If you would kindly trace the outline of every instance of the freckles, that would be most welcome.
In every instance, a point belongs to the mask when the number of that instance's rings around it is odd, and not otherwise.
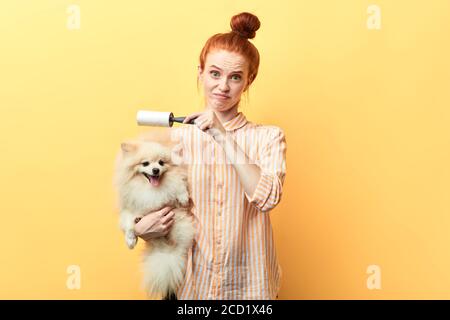
[[[234,93],[238,93],[242,92],[245,86],[245,84],[241,83],[239,84],[238,84],[233,87],[232,86],[232,90]]]

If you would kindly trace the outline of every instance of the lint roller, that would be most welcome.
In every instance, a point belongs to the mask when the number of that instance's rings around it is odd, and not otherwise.
[[[174,122],[183,123],[186,117],[174,117],[173,112],[163,112],[151,111],[139,110],[137,113],[137,121],[138,125],[155,126],[172,127]],[[194,118],[188,124],[194,124]]]

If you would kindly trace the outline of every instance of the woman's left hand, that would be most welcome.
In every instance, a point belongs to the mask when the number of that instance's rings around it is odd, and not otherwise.
[[[206,111],[194,113],[186,117],[183,123],[187,123],[193,119],[196,126],[203,131],[206,132],[214,137],[221,135],[225,135],[226,131],[222,125],[220,121],[215,114],[213,110],[206,110]]]

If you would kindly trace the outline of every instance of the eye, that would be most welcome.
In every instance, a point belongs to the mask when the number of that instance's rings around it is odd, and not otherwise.
[[[215,70],[211,71],[210,73],[212,76],[212,77],[216,78],[220,76],[220,73],[217,71],[213,71]]]
[[[149,162],[147,161],[143,162],[142,164],[144,167],[149,165]]]
[[[237,81],[241,80],[241,76],[237,74],[233,75],[232,78],[234,80],[239,80]]]
[[[159,159],[159,163],[158,161],[159,165],[163,166],[164,165],[164,161],[160,160]]]

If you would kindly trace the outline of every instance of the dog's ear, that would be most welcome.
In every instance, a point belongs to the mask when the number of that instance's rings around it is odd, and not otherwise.
[[[133,152],[137,149],[137,144],[132,142],[124,142],[122,143],[121,144],[121,148],[124,153],[128,153]]]
[[[183,162],[183,148],[182,144],[178,144],[173,147],[170,148],[171,151],[170,156],[170,160],[172,164],[177,165],[181,165]]]

